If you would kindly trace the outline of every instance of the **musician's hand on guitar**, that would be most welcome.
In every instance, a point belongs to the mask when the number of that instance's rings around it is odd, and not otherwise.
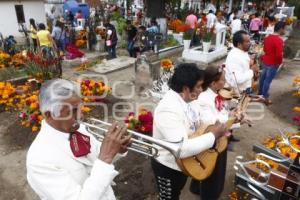
[[[226,134],[227,129],[226,125],[217,121],[210,129],[210,130],[214,135],[217,140],[220,137],[224,136],[225,132]]]
[[[119,124],[115,122],[112,125],[107,132],[101,145],[100,152],[98,156],[99,159],[109,164],[111,164],[113,159],[116,155],[118,153],[122,152],[126,152],[127,148],[127,146],[130,142],[131,136],[129,135],[125,135],[127,128],[124,124]]]

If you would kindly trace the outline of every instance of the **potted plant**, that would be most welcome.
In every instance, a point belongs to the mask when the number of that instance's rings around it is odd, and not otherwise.
[[[185,31],[183,35],[184,50],[188,49],[190,48],[190,44],[193,36],[193,31],[194,30],[190,29],[186,31]]]
[[[212,37],[212,33],[210,32],[205,32],[205,34],[203,36],[203,43],[202,41],[203,45],[203,50],[204,52],[208,52],[210,48],[211,44]]]

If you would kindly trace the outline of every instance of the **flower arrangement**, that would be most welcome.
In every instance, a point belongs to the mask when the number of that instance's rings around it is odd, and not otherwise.
[[[111,87],[107,86],[104,82],[100,81],[98,81],[87,79],[85,79],[80,82],[81,94],[86,97],[94,97],[101,96],[105,94],[109,94],[111,91]],[[88,98],[90,100],[88,100],[89,102],[93,100],[90,98]],[[94,98],[95,101],[99,100],[96,97],[96,99]],[[85,99],[87,102],[87,98],[86,98]]]
[[[295,159],[297,155],[297,153],[287,145],[281,144],[279,145],[278,145],[282,155],[283,155],[292,159]],[[282,139],[280,135],[277,135],[277,136],[265,139],[265,140],[263,143],[264,146],[269,149],[275,149],[277,143],[282,141]],[[296,148],[300,149],[300,140],[296,138],[290,140],[292,146]],[[300,135],[300,133],[289,133],[288,132],[287,137],[290,137],[294,135]]]
[[[171,20],[169,25],[169,29],[174,31],[175,32],[180,33],[178,32],[183,32],[187,31],[185,29],[184,23],[179,19],[174,19],[176,20]]]
[[[287,17],[285,20],[286,25],[290,25],[297,21],[297,17],[295,16],[289,16],[291,17]]]
[[[172,68],[173,64],[171,60],[169,59],[163,59],[160,61],[160,65],[162,69],[163,67],[163,70],[168,71]]]
[[[295,77],[293,81],[293,84],[292,85],[298,89],[291,95],[295,97],[300,97],[300,75],[299,75]],[[298,116],[293,117],[293,119],[292,119],[296,124],[299,128],[300,126],[300,115],[296,115]],[[293,111],[299,113],[300,111],[300,106],[295,106],[293,109]]]
[[[193,29],[188,29],[190,30],[186,30],[183,35],[183,40],[191,40],[194,34]]]
[[[1,103],[1,99],[2,101],[6,99],[7,99],[12,96],[15,92],[16,90],[15,88],[11,83],[7,82],[0,82],[0,105]]]
[[[25,99],[25,106],[23,110],[23,111],[20,112],[19,117],[21,120],[21,124],[26,127],[31,127],[32,132],[36,132],[38,131],[41,124],[41,122],[43,119],[43,117],[39,109],[38,96],[38,91],[36,91],[26,98]]]
[[[0,69],[3,68],[7,67],[9,66],[9,62],[11,58],[12,57],[8,54],[2,51],[0,51]]]
[[[31,78],[37,79],[39,82],[43,82],[44,80],[48,80],[53,78],[55,74],[57,66],[61,61],[63,57],[54,57],[50,59],[43,58],[40,54],[32,52],[33,51],[28,51],[27,54],[27,59],[25,63],[25,70],[28,76]]]
[[[106,29],[103,27],[99,28],[97,28],[95,29],[95,33],[101,36],[102,39],[105,39],[106,35]]]
[[[16,67],[20,67],[24,66],[25,60],[26,60],[22,53],[17,53],[13,55],[12,56],[2,51],[0,51],[0,69],[2,68],[6,68],[12,66]]]
[[[130,113],[129,114],[125,120],[125,122],[127,125],[128,129],[134,130],[134,131],[146,134],[151,134],[153,129],[153,117],[151,112],[145,109],[141,109],[139,113],[137,118],[135,117],[135,113],[132,112]]]
[[[29,83],[15,87],[15,86],[8,82],[0,82],[0,105],[5,106],[5,110],[15,110],[20,112],[18,116],[21,121],[21,124],[26,127],[31,127],[32,132],[38,131],[43,117],[39,109],[39,104],[38,99],[39,91],[35,90],[31,91],[30,88],[30,83]],[[96,96],[100,96],[106,93],[111,93],[111,88],[107,86],[102,82],[93,80],[86,79],[80,82],[81,90],[82,95],[91,97]],[[95,99],[86,97],[82,99],[85,102],[99,101],[103,99]],[[92,109],[86,106],[82,106],[81,111],[85,113],[91,111]]]
[[[80,48],[86,45],[87,43],[87,31],[85,30],[81,30],[76,36],[76,38],[75,45]]]

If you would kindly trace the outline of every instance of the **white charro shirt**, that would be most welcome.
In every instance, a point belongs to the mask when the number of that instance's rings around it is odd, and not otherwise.
[[[236,90],[238,89],[241,91],[243,91],[251,87],[253,75],[254,75],[253,70],[250,69],[250,57],[248,53],[238,48],[234,47],[229,53],[226,59],[225,75],[226,81],[228,84]]]
[[[100,143],[90,134],[86,131],[84,126],[81,125],[78,131],[90,137],[91,145],[91,152],[87,156],[75,157],[71,151],[69,139],[69,134],[64,133],[57,130],[52,127],[43,119],[41,129],[28,151],[26,164],[27,170],[27,179],[30,185],[42,200],[116,200],[115,196],[111,186],[113,180],[118,174],[113,165],[105,163],[97,158],[100,148]]]
[[[178,93],[170,89],[165,95],[156,108],[154,114],[153,137],[157,139],[164,140],[170,142],[177,142],[183,139],[183,141],[180,153],[180,158],[190,157],[208,149],[212,147],[215,140],[215,136],[210,132],[201,136],[191,139],[187,138],[193,134],[198,127],[197,122],[198,124],[197,114],[188,103],[186,103]],[[159,152],[159,156],[155,159],[160,163],[172,169],[176,170],[181,171],[177,165],[174,156],[168,151],[161,147],[157,147]]]
[[[215,103],[215,98],[219,95],[214,92],[214,91],[209,88],[208,89],[200,94],[197,100],[196,100],[191,103],[194,110],[196,110],[199,117],[200,124],[207,125],[211,125],[216,123],[216,121],[223,123],[227,122],[229,114],[229,111],[227,110],[227,106],[226,102],[224,102],[224,106],[222,110],[220,111],[216,108]]]

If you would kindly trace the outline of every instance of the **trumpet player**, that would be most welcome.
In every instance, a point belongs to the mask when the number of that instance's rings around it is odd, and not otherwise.
[[[61,79],[55,79],[46,82],[41,86],[39,97],[40,109],[44,117],[40,131],[31,145],[27,154],[27,159],[26,163],[27,171],[27,179],[30,185],[42,200],[80,200],[116,200],[115,196],[111,186],[113,180],[118,174],[114,167],[113,162],[120,155],[126,152],[131,138],[130,136],[124,136],[127,130],[125,126],[121,124],[114,123],[106,134],[102,143],[98,141],[87,131],[83,125],[78,122],[77,110],[82,100],[77,93],[76,85],[69,81]]]
[[[212,127],[211,132],[192,139],[188,138],[188,136],[193,134],[196,130],[198,126],[198,121],[196,112],[191,107],[189,103],[196,99],[202,91],[202,86],[204,78],[204,72],[197,68],[195,64],[183,63],[176,67],[174,73],[169,82],[170,89],[159,103],[154,112],[154,118],[153,137],[171,142],[177,142],[184,138],[179,157],[183,158],[189,157],[200,153],[210,148],[214,145],[216,139],[224,135],[226,131],[225,125],[218,122]],[[174,200],[178,200],[182,189],[187,181],[187,177],[180,169],[176,163],[176,160],[170,152],[162,148],[158,147],[159,153],[160,156],[152,160],[152,168],[154,172],[158,189],[160,200],[165,200],[169,199]]]

